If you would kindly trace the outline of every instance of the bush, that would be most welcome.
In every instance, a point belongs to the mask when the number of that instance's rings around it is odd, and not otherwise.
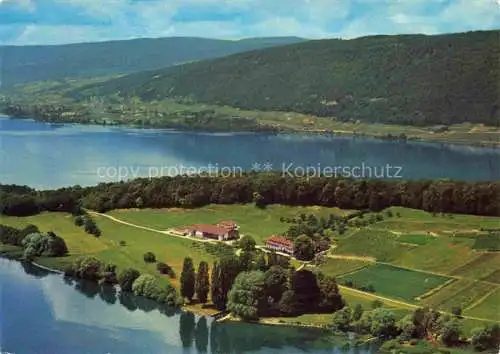
[[[157,263],[157,270],[162,274],[168,275],[171,278],[175,278],[175,273],[173,269],[167,264],[162,262],[158,262],[160,263]]]
[[[77,216],[76,216],[74,220],[74,224],[79,227],[83,226],[84,222],[84,220],[83,216],[79,215]]]
[[[129,292],[132,291],[132,286],[135,280],[140,276],[140,272],[135,269],[131,268],[127,268],[122,271],[118,276],[118,283],[123,291]]]
[[[372,309],[377,309],[382,307],[383,306],[383,302],[377,299],[378,300],[374,300],[371,305]]]
[[[279,308],[282,314],[289,316],[292,316],[298,313],[298,306],[294,291],[292,290],[288,290],[283,293],[283,294],[279,302]]]
[[[96,258],[92,256],[83,257],[78,259],[73,263],[71,272],[73,276],[84,279],[96,281],[100,279],[101,275],[102,263]]]
[[[123,247],[124,246],[126,246],[126,241],[122,240],[120,242],[119,240],[119,245]]]
[[[154,263],[156,262],[156,258],[155,254],[151,252],[148,252],[144,254],[143,258],[145,263]]]
[[[83,224],[85,232],[86,232],[97,237],[100,237],[101,233],[101,231],[98,227],[97,225],[92,218],[88,215],[86,215],[84,219],[84,224]]]
[[[176,292],[174,288],[169,284],[166,288],[162,288],[161,286],[153,276],[148,274],[143,274],[138,277],[134,282],[132,286],[132,290],[135,296],[143,296],[150,299],[166,304],[170,306],[177,306],[178,304]]]

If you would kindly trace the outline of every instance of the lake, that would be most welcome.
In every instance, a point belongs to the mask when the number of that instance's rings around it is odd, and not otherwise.
[[[321,354],[326,353],[347,353],[368,354],[372,352],[366,347],[346,351],[334,346],[321,330],[278,326],[264,326],[236,323],[215,324],[209,319],[188,313],[180,313],[168,308],[159,308],[155,303],[137,297],[120,295],[110,287],[104,287],[88,282],[75,282],[33,266],[0,258],[0,351],[19,354],[69,353],[73,354],[138,353],[144,354],[209,353],[284,353],[288,354],[299,353]]]
[[[285,174],[312,175],[319,172],[340,175],[346,173],[354,177],[371,177],[412,179],[433,178],[447,178],[467,180],[500,180],[499,149],[416,142],[394,142],[363,138],[328,136],[304,136],[295,134],[209,133],[62,124],[51,124],[0,117],[0,184],[23,184],[42,189],[53,188],[79,184],[83,186],[138,177],[167,175],[209,171],[221,174],[232,172],[273,169]]]

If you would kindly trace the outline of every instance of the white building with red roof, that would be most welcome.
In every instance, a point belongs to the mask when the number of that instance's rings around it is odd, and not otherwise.
[[[283,252],[292,255],[294,251],[294,246],[293,241],[289,240],[286,238],[282,236],[272,235],[266,242],[266,247],[269,249],[279,252]]]

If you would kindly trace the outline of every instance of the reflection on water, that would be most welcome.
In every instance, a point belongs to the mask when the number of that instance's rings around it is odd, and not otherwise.
[[[0,118],[0,139],[2,143],[0,154],[0,183],[26,184],[38,188],[52,188],[78,184],[90,185],[119,179],[113,170],[103,170],[103,168],[125,168],[123,179],[149,175],[151,167],[153,175],[162,168],[166,171],[190,167],[198,168],[210,165],[251,170],[253,162],[262,163],[270,162],[274,170],[281,171],[291,164],[295,167],[320,166],[320,169],[347,166],[353,167],[362,165],[380,168],[387,165],[403,167],[402,177],[406,179],[433,178],[447,178],[473,180],[500,179],[500,168],[497,162],[500,157],[500,150],[427,143],[406,143],[347,137],[259,134],[214,134],[160,130],[142,130],[125,128],[72,125],[53,125],[31,121]]]
[[[334,346],[325,333],[318,330],[276,326],[263,326],[240,323],[214,323],[211,318],[202,317],[186,312],[182,312],[130,294],[121,293],[112,286],[68,279],[33,266],[0,258],[0,318],[2,350],[20,354],[43,353],[155,353],[215,353],[219,354],[234,353],[340,353],[341,349]],[[349,351],[355,353],[371,353],[368,347]]]

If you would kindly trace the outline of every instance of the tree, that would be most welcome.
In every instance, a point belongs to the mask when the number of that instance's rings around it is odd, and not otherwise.
[[[25,260],[30,261],[39,256],[56,257],[65,256],[68,252],[68,250],[64,240],[53,232],[43,233],[37,232],[35,233],[31,233],[26,236],[22,239],[21,244],[24,249],[24,256]]]
[[[349,330],[352,316],[352,309],[347,306],[333,313],[332,320],[332,326],[335,330],[344,332]]]
[[[265,256],[263,253],[260,253],[258,257],[254,268],[256,269],[254,270],[259,270],[265,272],[269,269],[268,268]]]
[[[457,317],[459,317],[460,318],[462,314],[462,310],[461,307],[457,306],[454,306],[451,311],[451,313]]]
[[[294,291],[296,300],[301,311],[305,313],[316,310],[319,302],[321,298],[321,294],[315,274],[311,271],[302,269],[296,272],[293,277],[292,284],[292,290]]]
[[[394,313],[390,310],[383,308],[377,308],[371,311],[371,322],[370,333],[375,336],[379,337],[383,337],[387,338],[393,336],[396,332],[396,325],[395,327],[396,319]]]
[[[454,317],[444,320],[443,321],[442,326],[439,331],[440,338],[443,343],[447,346],[454,346],[460,343],[461,329],[461,324],[460,320]]]
[[[290,316],[296,315],[298,312],[298,304],[296,300],[295,294],[293,290],[288,290],[283,293],[283,294],[279,302],[279,307],[280,311],[283,315]]]
[[[269,268],[276,265],[279,265],[279,262],[277,253],[273,250],[269,253],[268,258],[268,266]]]
[[[382,307],[383,306],[383,302],[381,300],[375,299],[377,300],[373,300],[371,304],[372,309],[377,309]]]
[[[85,232],[86,232],[95,236],[98,237],[101,235],[101,232],[97,225],[92,218],[88,215],[86,215],[84,219],[84,224],[83,224]]]
[[[222,277],[220,264],[216,261],[213,265],[212,269],[211,284],[211,295],[212,301],[216,308],[222,308],[224,305],[224,300],[222,292]]]
[[[412,315],[407,315],[404,317],[397,323],[397,327],[401,332],[399,336],[400,339],[407,341],[415,337],[416,335],[416,327],[414,322],[413,321]]]
[[[104,265],[101,275],[103,279],[102,280],[104,283],[113,284],[117,283],[117,279],[116,270],[117,266],[113,264],[109,263]]]
[[[256,207],[262,209],[264,209],[266,206],[265,198],[259,193],[258,192],[254,192],[253,195],[253,201]]]
[[[77,259],[73,265],[73,272],[75,276],[84,279],[96,281],[100,278],[101,274],[101,269],[102,265],[101,261],[96,258],[92,256],[88,256],[81,258]]]
[[[313,259],[315,250],[314,244],[313,241],[307,236],[303,235],[298,237],[297,238],[294,243],[294,256],[299,260],[309,261]]]
[[[83,216],[79,215],[77,216],[76,216],[74,220],[74,224],[79,227],[84,225],[84,220]]]
[[[252,264],[253,256],[251,252],[249,251],[242,251],[239,257],[239,267],[240,271],[248,271],[252,269]]]
[[[127,292],[131,292],[132,290],[132,286],[135,280],[140,276],[140,272],[135,269],[131,268],[127,268],[125,269],[119,273],[118,278],[118,283],[120,286],[121,290]]]
[[[258,319],[262,307],[264,296],[265,274],[260,271],[252,271],[248,272],[242,272],[237,276],[231,289],[228,295],[228,302],[227,307],[233,315],[238,316],[245,320],[254,320]]]
[[[145,263],[154,263],[156,262],[156,258],[155,254],[151,252],[148,252],[144,254],[143,258]]]
[[[209,290],[210,290],[209,275],[208,271],[209,271],[207,262],[201,261],[199,265],[198,270],[196,277],[196,281],[195,288],[196,295],[200,303],[204,304],[207,302]]]
[[[489,325],[482,328],[477,328],[473,329],[472,334],[471,343],[475,350],[480,351],[484,351],[490,349],[497,349],[500,345],[500,327],[497,323],[492,325]]]
[[[338,287],[335,278],[330,276],[319,276],[318,274],[318,279],[320,291],[320,301],[318,305],[318,310],[325,312],[333,312],[339,310],[343,308],[345,304]]]
[[[247,235],[245,235],[240,239],[238,243],[240,248],[244,251],[250,252],[255,250],[256,242],[251,236]]]
[[[265,288],[266,296],[272,298],[275,303],[279,302],[283,294],[287,289],[287,282],[288,280],[287,275],[287,271],[281,267],[277,266],[272,266],[265,274]]]
[[[356,304],[356,307],[355,305],[354,310],[352,316],[352,320],[354,321],[358,321],[360,320],[362,315],[364,311],[362,305],[360,304]]]
[[[158,271],[162,274],[168,275],[171,278],[175,278],[175,273],[173,269],[167,264],[163,262],[158,262],[156,266]]]
[[[212,271],[212,288],[211,286],[212,301],[218,310],[223,310],[226,308],[227,298],[228,293],[231,288],[236,277],[240,271],[240,263],[238,258],[234,256],[222,257],[219,262],[215,262]]]
[[[195,287],[196,275],[192,259],[189,257],[184,258],[182,273],[180,277],[180,290],[181,296],[187,298],[190,302],[194,295],[195,291]]]
[[[138,277],[134,282],[132,286],[132,290],[135,296],[142,296],[156,301],[160,303],[164,303],[170,306],[174,306],[178,305],[176,296],[176,292],[172,285],[169,284],[163,289],[154,276],[147,274],[143,274]]]
[[[427,307],[425,308],[419,308],[414,311],[412,315],[413,323],[415,324],[416,330],[415,328],[416,333],[415,334],[417,338],[426,338],[438,331],[439,324],[438,322],[441,316],[439,312]]]

